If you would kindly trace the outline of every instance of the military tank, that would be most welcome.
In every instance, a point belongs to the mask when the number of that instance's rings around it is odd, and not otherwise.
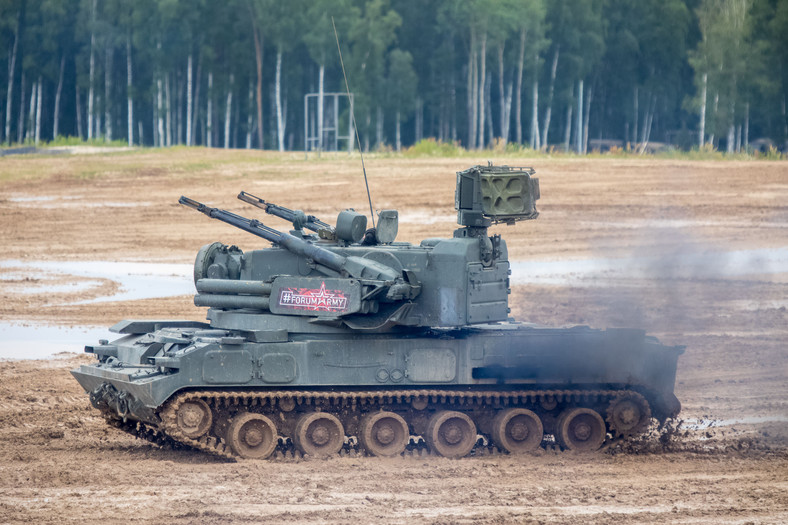
[[[301,211],[289,210],[242,191],[239,199],[293,224],[289,233],[276,230],[258,221],[181,196],[180,204],[269,241],[271,246],[247,252],[215,241],[199,249],[194,266],[195,306],[207,308],[207,321],[122,321],[111,328],[120,338],[85,347],[97,360],[71,371],[110,425],[160,444],[183,445],[226,458],[269,458],[279,446],[313,457],[333,456],[350,447],[372,456],[397,456],[416,443],[436,454],[454,459],[472,454],[477,444],[510,453],[524,453],[553,442],[568,450],[595,451],[608,441],[645,432],[654,418],[662,422],[679,414],[680,404],[673,392],[680,346],[667,346],[637,329],[539,326],[515,321],[509,317],[510,271],[506,244],[500,235],[488,235],[490,225],[536,219],[539,184],[532,167],[478,166],[457,173],[455,199],[459,227],[450,238],[429,238],[417,245],[397,241],[398,212],[382,209],[373,228],[367,229],[367,216],[350,209],[340,212],[333,226]]]

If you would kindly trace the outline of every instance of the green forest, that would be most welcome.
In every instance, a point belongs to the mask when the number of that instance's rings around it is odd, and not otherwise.
[[[428,138],[470,149],[517,147],[583,153],[612,147],[640,151],[661,147],[713,149],[731,153],[773,147],[785,150],[788,137],[788,0],[447,0],[0,0],[0,139],[7,144],[40,144],[63,137],[161,147],[183,144],[213,147],[327,151],[354,148],[350,104],[341,67],[344,62],[360,146],[365,150],[398,151]]]

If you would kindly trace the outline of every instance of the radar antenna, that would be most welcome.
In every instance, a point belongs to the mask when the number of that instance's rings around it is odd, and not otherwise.
[[[375,221],[373,208],[371,200],[371,195],[368,183],[360,140],[355,118],[352,100],[350,97],[349,85],[343,61],[341,49],[333,16],[331,17],[332,24],[335,35],[343,75],[349,100],[351,100],[350,108],[350,112],[357,143],[360,155],[365,184],[368,198],[373,228],[375,227]]]

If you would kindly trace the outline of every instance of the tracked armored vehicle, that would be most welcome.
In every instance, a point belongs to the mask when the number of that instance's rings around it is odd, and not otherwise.
[[[199,249],[194,266],[195,306],[207,307],[207,323],[184,321],[122,321],[110,329],[121,337],[85,348],[98,359],[72,372],[111,425],[157,443],[181,444],[227,458],[269,458],[281,446],[308,456],[331,456],[351,446],[370,455],[397,456],[416,443],[446,458],[470,455],[477,443],[511,453],[527,452],[553,440],[565,450],[597,450],[608,440],[645,432],[653,418],[661,421],[677,415],[681,407],[673,392],[677,361],[684,347],[666,346],[637,329],[551,328],[516,322],[509,318],[509,265],[506,242],[498,235],[487,235],[490,225],[535,219],[539,187],[532,168],[477,166],[458,173],[455,198],[459,227],[451,238],[429,238],[417,245],[396,241],[398,212],[383,209],[374,228],[368,229],[365,216],[352,210],[340,212],[335,227],[307,214],[275,205],[242,191],[238,198],[293,224],[288,234],[260,222],[183,197],[179,203],[265,239],[272,246],[248,252],[216,242]]]

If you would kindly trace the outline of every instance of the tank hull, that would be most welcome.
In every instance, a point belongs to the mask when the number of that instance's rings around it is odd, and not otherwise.
[[[557,420],[563,409],[586,406],[604,415],[612,401],[625,392],[645,399],[650,415],[660,420],[675,416],[681,407],[673,392],[677,360],[684,348],[665,346],[638,330],[622,329],[597,330],[586,327],[550,328],[518,323],[502,323],[459,329],[435,329],[384,334],[330,333],[290,333],[283,329],[251,332],[217,329],[197,323],[172,323],[164,322],[123,322],[112,328],[123,336],[116,341],[85,349],[98,355],[99,363],[81,366],[71,373],[91,395],[91,401],[110,420],[143,423],[179,441],[202,448],[199,441],[186,438],[166,414],[187,397],[198,398],[212,411],[211,420],[232,419],[237,413],[220,409],[228,397],[243,406],[270,407],[249,410],[255,414],[269,413],[279,419],[276,435],[294,437],[296,420],[311,407],[326,413],[336,412],[346,432],[359,432],[359,421],[370,412],[387,409],[405,419],[409,435],[427,432],[426,421],[442,410],[478,414],[469,416],[483,431],[504,405],[540,413],[541,423]],[[215,428],[201,437],[214,436],[213,447],[225,445],[227,428]],[[291,399],[299,405],[283,411],[277,407],[277,399]],[[339,398],[353,406],[353,410],[333,410]],[[384,407],[381,395],[395,400]],[[419,404],[420,413],[413,413],[413,402]],[[605,433],[617,430],[608,423]],[[154,326],[154,332],[138,333]],[[445,395],[459,398],[447,402]]]

